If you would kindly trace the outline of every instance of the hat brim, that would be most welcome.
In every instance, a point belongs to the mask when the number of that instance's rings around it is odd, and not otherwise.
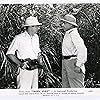
[[[64,21],[75,26],[78,26],[76,23],[72,22],[66,20],[61,18],[61,19],[59,20]]]

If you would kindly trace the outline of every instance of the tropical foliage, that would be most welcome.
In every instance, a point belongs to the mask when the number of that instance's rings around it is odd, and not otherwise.
[[[100,54],[99,56],[100,48],[100,42],[99,38],[100,30],[99,28],[100,24],[100,4],[52,4],[54,5],[46,4],[1,4],[0,7],[0,67],[0,88],[16,88],[16,86],[17,66],[6,57],[6,53],[9,46],[13,38],[18,34],[25,30],[23,26],[24,23],[26,18],[31,15],[36,16],[41,23],[43,24],[38,32],[38,33],[40,40],[40,47],[42,51],[43,60],[44,68],[43,74],[39,77],[39,87],[42,88],[60,88],[62,84],[61,81],[61,46],[64,33],[64,32],[61,27],[60,23],[60,17],[64,16],[66,14],[70,13],[74,15],[77,19],[78,29],[81,36],[84,40],[85,43],[88,50],[88,60],[86,64],[86,70],[85,87],[90,88],[96,87],[100,87],[100,77],[99,79],[100,73],[100,67],[99,69],[100,63]]]

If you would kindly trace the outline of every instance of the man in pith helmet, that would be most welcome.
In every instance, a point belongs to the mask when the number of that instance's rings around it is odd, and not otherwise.
[[[20,89],[37,89],[38,87],[38,68],[35,68],[35,67],[38,62],[37,60],[40,52],[41,52],[39,45],[39,38],[37,34],[38,29],[40,25],[41,25],[43,24],[39,23],[36,17],[31,16],[26,19],[24,27],[26,27],[26,30],[22,33],[18,35],[16,35],[11,44],[9,48],[8,47],[7,55],[19,68],[18,67],[19,73],[19,75],[17,77],[17,88]],[[17,53],[17,57],[15,56],[15,52]]]
[[[82,38],[80,36],[77,29],[76,18],[72,15],[69,14],[65,15],[62,19],[61,17],[62,26],[63,28],[66,32],[63,39],[62,46],[62,87],[65,88],[83,88],[84,86],[84,82],[85,68],[84,64],[87,60],[87,49]]]

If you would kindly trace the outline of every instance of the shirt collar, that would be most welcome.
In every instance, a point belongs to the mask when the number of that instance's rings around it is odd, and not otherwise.
[[[68,33],[72,32],[72,31],[77,29],[78,28],[73,28],[65,32]]]
[[[27,36],[28,37],[32,37],[34,36],[30,36],[26,30],[24,33],[25,38]],[[36,36],[36,34],[33,35]]]

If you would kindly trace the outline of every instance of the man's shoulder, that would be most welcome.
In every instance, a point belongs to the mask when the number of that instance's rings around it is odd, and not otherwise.
[[[23,32],[15,36],[15,38],[23,38],[21,37],[25,36],[25,32]]]
[[[72,27],[71,32],[78,32],[77,28],[73,28]]]
[[[76,29],[78,28],[75,28],[71,29],[69,33],[72,34],[79,34],[78,30]]]

